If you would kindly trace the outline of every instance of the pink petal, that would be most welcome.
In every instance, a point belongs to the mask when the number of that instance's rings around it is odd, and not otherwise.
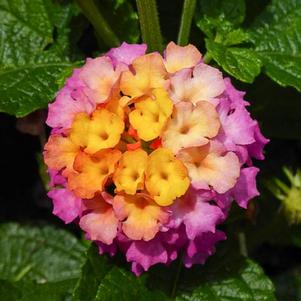
[[[225,89],[224,94],[231,102],[233,107],[242,105],[245,106],[249,105],[249,102],[245,101],[244,98],[245,92],[237,90],[232,84],[230,78],[226,78],[224,79]]]
[[[125,42],[123,42],[120,47],[115,48],[111,48],[109,52],[105,55],[111,58],[115,66],[116,66],[118,62],[125,63],[123,64],[129,65],[131,64],[133,60],[139,56],[144,55],[148,46],[145,44],[129,44]]]
[[[224,214],[218,206],[212,205],[202,198],[198,191],[191,189],[184,197],[176,201],[173,207],[173,214],[172,218],[182,220],[186,227],[186,231],[188,239],[193,239],[198,236],[205,232],[215,232],[216,225],[224,218]]]
[[[67,129],[71,128],[72,121],[76,114],[80,112],[85,112],[89,114],[95,109],[95,105],[88,100],[86,96],[82,95],[83,96],[74,99],[71,95],[73,90],[66,86],[60,90],[57,96],[55,101],[48,106],[48,116],[46,122],[50,127]]]
[[[48,192],[48,196],[52,199],[53,203],[53,214],[57,215],[59,218],[63,220],[66,224],[71,222],[82,214],[82,208],[81,199],[76,197],[73,193],[66,189],[55,189]]]
[[[248,146],[249,155],[259,160],[263,160],[264,158],[263,149],[265,145],[269,142],[269,139],[265,138],[262,134],[259,127],[258,123],[256,123],[254,130],[254,132],[255,142]]]
[[[66,184],[66,178],[61,175],[59,171],[53,169],[49,169],[48,172],[50,179],[49,186],[53,188],[53,187],[58,186],[65,186]]]
[[[256,122],[250,117],[250,113],[246,110],[244,106],[240,105],[232,109],[228,100],[222,99],[217,109],[220,115],[220,119],[222,126],[222,135],[224,135],[224,141],[225,145],[233,143],[240,145],[247,145],[252,143],[255,141],[254,136],[254,129]]]
[[[215,251],[215,244],[219,241],[225,240],[226,238],[225,233],[221,231],[217,231],[214,233],[210,232],[206,233],[204,233],[200,236],[196,237],[195,239],[190,241],[187,248],[186,253],[183,260],[186,267],[190,267],[194,264],[204,264],[207,258],[212,255]]]
[[[85,65],[80,69],[79,77],[84,83],[86,87],[84,90],[84,92],[92,102],[97,104],[104,103],[109,97],[115,84],[116,84],[120,76],[121,72],[127,69],[126,65],[122,64],[118,64],[115,69],[110,58],[104,56],[93,59],[88,58]]]
[[[141,241],[133,241],[126,254],[126,257],[129,262],[134,262],[139,264],[146,271],[153,265],[159,263],[166,263],[168,259],[168,255],[166,251],[161,242],[157,238],[147,242]]]
[[[256,186],[256,176],[259,171],[259,169],[255,167],[249,167],[241,170],[241,173],[239,178],[234,188],[233,189],[232,194],[238,205],[243,208],[247,208],[248,202],[253,198],[259,195],[259,193]]]

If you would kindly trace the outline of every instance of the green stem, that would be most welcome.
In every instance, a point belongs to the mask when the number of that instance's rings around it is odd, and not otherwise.
[[[174,299],[176,295],[177,287],[179,281],[182,268],[183,264],[183,254],[182,254],[179,260],[179,261],[175,277],[171,293],[171,298]]]
[[[206,52],[203,58],[204,62],[204,63],[209,64],[209,63],[212,59],[212,55],[208,52]]]
[[[241,255],[245,257],[248,257],[248,254],[246,242],[246,238],[245,233],[241,231],[241,232],[238,233],[238,237],[240,250]]]
[[[179,31],[177,43],[182,46],[184,46],[188,44],[190,32],[191,27],[192,19],[194,15],[196,0],[185,0],[183,7],[181,19],[181,22]]]
[[[162,37],[160,29],[159,19],[157,10],[156,1],[154,0],[136,0],[139,18],[141,31],[143,40],[148,46],[148,50],[149,52],[153,51],[157,51],[161,52],[163,49]]]
[[[97,36],[97,38],[99,38],[109,47],[114,47],[119,46],[120,42],[118,38],[110,26],[106,21],[93,0],[76,0],[76,1],[84,14],[86,16],[93,26],[96,32]]]

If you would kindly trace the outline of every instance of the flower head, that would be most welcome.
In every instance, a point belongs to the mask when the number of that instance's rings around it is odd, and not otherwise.
[[[113,256],[118,248],[124,252],[135,273],[139,274],[156,263],[168,263],[176,259],[180,251],[184,254],[184,264],[188,267],[196,263],[204,263],[207,257],[214,252],[215,243],[225,239],[225,234],[215,227],[226,219],[229,207],[234,199],[244,209],[252,197],[258,195],[255,179],[258,169],[252,166],[252,158],[263,159],[262,150],[267,141],[260,132],[257,122],[252,119],[246,108],[248,104],[243,98],[243,93],[234,89],[229,78],[224,78],[219,70],[204,63],[198,50],[192,45],[181,47],[172,42],[167,46],[163,57],[158,53],[145,54],[146,45],[132,45],[124,43],[118,48],[111,49],[106,55],[93,59],[88,59],[84,66],[75,70],[49,108],[47,123],[53,130],[45,147],[44,158],[50,173],[52,190],[48,194],[53,200],[53,213],[68,223],[76,220],[89,239],[96,242],[101,254],[106,252]]]

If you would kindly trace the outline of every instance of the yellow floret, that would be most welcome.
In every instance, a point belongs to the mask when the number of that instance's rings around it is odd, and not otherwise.
[[[163,148],[159,148],[149,155],[149,159],[148,164],[146,171],[146,177],[145,184],[147,189],[150,194],[154,199],[156,203],[162,206],[166,206],[171,205],[176,198],[184,195],[188,188],[190,183],[188,176],[187,170],[181,161],[174,157],[174,156],[170,150]]]
[[[136,129],[140,138],[146,141],[149,141],[159,137],[168,119],[172,115],[173,104],[168,95],[166,91],[162,89],[153,89],[153,96],[155,98],[149,97],[136,103],[135,108],[129,115],[130,123],[134,129]]]
[[[85,152],[92,154],[100,150],[105,149],[111,148],[117,145],[120,139],[121,134],[124,129],[124,123],[122,119],[117,115],[105,109],[97,109],[90,118],[86,113],[80,113],[76,116],[71,128],[70,137],[73,142],[78,145],[85,148]]]
[[[114,183],[118,192],[123,191],[127,194],[134,195],[138,189],[144,189],[144,174],[147,163],[148,157],[147,153],[143,149],[138,149],[133,151],[126,151],[122,156],[113,177]]]
[[[83,148],[87,146],[88,141],[88,137],[87,133],[89,132],[90,116],[86,113],[78,113],[75,117],[73,123],[72,122],[72,127],[70,131],[70,138],[73,143]]]

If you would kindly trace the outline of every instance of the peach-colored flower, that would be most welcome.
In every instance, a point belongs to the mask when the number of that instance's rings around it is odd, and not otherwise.
[[[167,72],[165,68],[163,60],[159,53],[152,53],[141,56],[137,58],[133,61],[132,66],[134,73],[131,71],[125,71],[121,76],[121,81],[120,85],[122,93],[133,98],[139,97],[145,95],[151,95],[152,89],[159,88],[163,88],[166,83],[167,76]]]
[[[184,148],[203,145],[209,142],[209,138],[215,137],[218,133],[220,126],[219,118],[214,106],[208,102],[200,101],[195,106],[191,103],[181,102],[175,106],[173,114],[166,127],[162,135],[162,145],[171,150],[176,154],[178,151]]]
[[[165,66],[168,72],[170,73],[174,73],[182,69],[186,68],[190,68],[196,66],[201,60],[202,56],[201,54],[196,47],[191,44],[188,45],[183,47],[184,46],[179,46],[174,43],[175,42],[170,42],[167,46],[165,52]]]
[[[81,217],[79,225],[84,231],[88,233],[89,237],[93,240],[100,241],[106,244],[111,244],[116,236],[117,234],[119,220],[116,217],[112,206],[105,201],[102,195],[99,195],[92,199],[83,201],[85,208],[90,212]]]
[[[148,241],[154,238],[154,237],[159,230],[161,226],[167,222],[168,218],[168,214],[166,210],[157,204],[147,195],[142,193],[137,194],[132,196],[126,195],[116,195],[114,198],[113,205],[116,215],[121,222],[122,220],[122,229],[125,234],[131,239],[136,240],[143,240]]]
[[[188,102],[195,104],[199,101],[207,101],[217,105],[218,102],[217,97],[221,95],[225,88],[222,73],[217,69],[205,64],[201,63],[196,66],[193,70],[188,69],[184,69],[176,73],[171,79],[171,90],[170,95],[175,104],[181,101]]]
[[[211,142],[203,146],[188,148],[179,152],[177,156],[184,164],[187,167],[192,186],[199,189],[208,189],[211,187],[219,193],[224,193],[234,187],[240,174],[240,165],[238,157],[232,152],[226,152],[224,148],[220,143]]]

